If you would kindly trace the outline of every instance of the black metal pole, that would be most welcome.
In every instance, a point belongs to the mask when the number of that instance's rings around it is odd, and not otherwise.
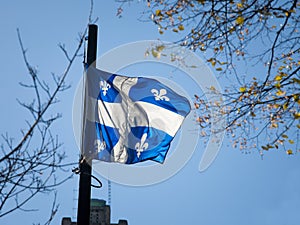
[[[79,166],[80,170],[79,191],[78,203],[77,220],[77,225],[89,225],[90,221],[90,210],[91,188],[91,177],[92,167],[91,160],[87,159],[82,155]],[[89,67],[92,63],[96,67],[97,44],[97,35],[98,27],[94,23],[89,26],[88,35],[87,52],[87,56],[86,62]],[[81,151],[85,151],[82,148]]]

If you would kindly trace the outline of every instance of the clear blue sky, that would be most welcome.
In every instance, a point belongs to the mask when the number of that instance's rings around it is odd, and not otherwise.
[[[266,155],[263,161],[257,153],[245,155],[238,150],[230,148],[230,144],[225,142],[217,158],[210,168],[203,173],[199,173],[198,165],[204,149],[198,149],[185,167],[167,181],[146,187],[133,187],[112,183],[112,222],[116,222],[122,218],[128,219],[130,225],[198,224],[205,225],[223,225],[227,224],[236,225],[294,225],[299,224],[300,218],[300,172],[299,155],[289,156],[282,152],[273,152]],[[65,43],[68,49],[73,50],[76,45],[77,33],[83,30],[87,22],[89,7],[88,1],[60,0],[46,1],[30,0],[26,1],[16,0],[0,2],[0,25],[1,73],[0,82],[1,100],[0,133],[7,132],[19,140],[21,128],[26,126],[25,121],[30,115],[16,103],[16,98],[25,99],[30,99],[28,92],[19,86],[18,82],[27,80],[27,73],[18,43],[16,29],[20,29],[30,62],[37,66],[42,76],[46,78],[53,72],[61,73],[67,62],[57,46],[58,43]],[[172,41],[171,37],[158,35],[157,29],[153,24],[140,22],[136,19],[143,8],[143,3],[126,8],[121,19],[115,17],[118,6],[114,1],[95,0],[94,17],[98,17],[99,37],[98,56],[103,55],[107,51],[122,44],[144,40],[162,38],[167,41]],[[63,117],[55,127],[61,139],[64,143],[63,147],[67,153],[69,161],[77,161],[78,151],[72,129],[72,107],[75,88],[82,74],[82,59],[78,59],[67,79],[72,84],[72,88],[60,96],[61,102],[55,109],[63,114]],[[39,212],[16,212],[0,219],[0,225],[27,225],[44,221],[49,212],[51,195],[39,195],[36,199],[28,203],[25,208],[39,209]],[[72,191],[79,185],[76,177],[58,188],[58,199],[60,206],[53,224],[60,224],[62,217],[76,215],[73,209],[78,203],[72,199],[78,195]],[[105,188],[98,190],[93,190],[93,197],[107,199],[107,184],[104,178],[99,177],[103,182]],[[147,73],[151,72],[151,67],[147,67]],[[141,66],[138,75],[143,73]]]

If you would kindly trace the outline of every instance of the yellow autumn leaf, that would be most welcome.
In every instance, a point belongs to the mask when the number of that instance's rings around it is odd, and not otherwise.
[[[280,89],[281,85],[278,81],[274,86],[278,89]]]
[[[294,114],[294,118],[296,119],[300,119],[300,112],[298,112]]]
[[[241,16],[240,16],[236,19],[235,23],[236,21],[236,24],[241,25],[244,23],[244,18]]]
[[[287,102],[283,104],[283,108],[285,111],[288,107],[288,102]]]
[[[244,93],[246,91],[246,87],[240,87],[239,90],[240,92]]]
[[[155,15],[158,16],[163,15],[161,13],[161,9],[160,11],[159,9],[155,11]]]
[[[175,28],[171,31],[176,32],[177,32],[179,31]]]
[[[199,116],[196,120],[196,122],[201,123],[203,123],[203,119],[200,117]]]
[[[171,10],[164,13],[170,17],[172,17],[172,11]]]
[[[300,129],[300,124],[297,124],[297,128]]]
[[[231,27],[229,30],[229,32],[230,34],[235,31],[235,27]]]
[[[178,27],[178,28],[180,31],[184,30],[184,25],[180,24]]]
[[[293,140],[289,140],[290,145],[291,144],[294,144],[294,141]]]
[[[237,3],[237,7],[240,8],[244,7],[243,6],[243,4],[241,3]]]
[[[282,145],[284,144],[284,140],[277,140],[278,143]]]
[[[292,155],[293,153],[294,152],[290,149],[285,152],[289,155]]]
[[[222,69],[223,68],[220,67],[216,68],[216,71],[222,71]]]
[[[279,81],[283,78],[279,75],[277,75],[275,78],[276,81]]]
[[[216,88],[213,86],[211,86],[210,89],[212,91],[216,91]]]
[[[293,98],[295,102],[299,100],[299,94],[293,94]]]
[[[285,134],[283,134],[282,136],[283,138],[287,138],[289,137]]]
[[[160,45],[156,47],[156,50],[160,52],[164,50],[165,46],[164,45]]]
[[[205,0],[196,0],[203,5],[205,4]]]
[[[290,9],[289,12],[291,13],[295,13],[297,11],[294,9]]]
[[[157,51],[156,52],[153,48],[151,52],[154,58],[158,58],[159,59],[161,55],[161,53]]]
[[[298,84],[300,84],[300,80],[296,78],[291,79],[294,80],[292,81]]]
[[[277,96],[282,96],[286,94],[286,92],[281,90],[278,90],[276,93]]]
[[[287,76],[287,74],[283,72],[280,72],[280,76],[285,77]]]

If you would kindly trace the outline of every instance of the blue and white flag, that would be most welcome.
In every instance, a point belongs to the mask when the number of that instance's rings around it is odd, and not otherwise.
[[[163,164],[171,142],[191,108],[188,100],[157,80],[143,77],[129,77],[112,74],[102,71],[90,66],[85,76],[85,85],[83,121],[83,128],[81,146],[82,152],[85,157],[110,162],[115,162],[131,164],[147,160],[152,160]]]

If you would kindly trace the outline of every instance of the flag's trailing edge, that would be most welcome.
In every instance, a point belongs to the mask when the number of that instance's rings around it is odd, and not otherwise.
[[[147,160],[152,160],[161,163],[164,161],[171,142],[191,108],[188,100],[157,80],[143,77],[128,77],[112,74],[102,71],[90,66],[85,74],[84,95],[83,129],[82,134],[82,153],[89,158],[110,162],[115,162],[131,164]]]

